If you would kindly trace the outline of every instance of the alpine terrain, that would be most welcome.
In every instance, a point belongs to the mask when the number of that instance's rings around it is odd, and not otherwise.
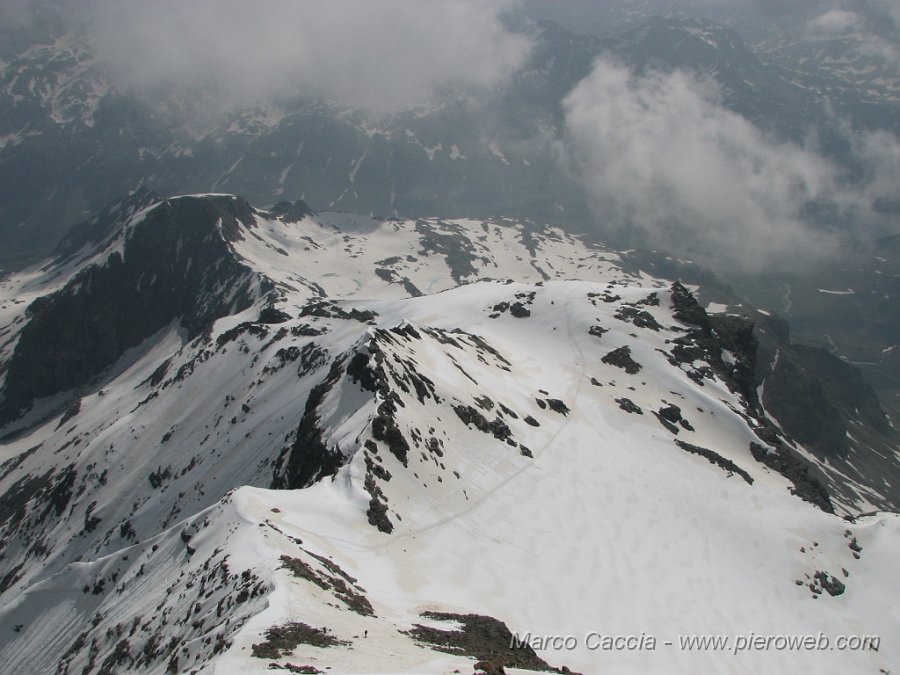
[[[46,260],[0,279],[0,668],[5,673],[322,673],[723,672],[898,673],[900,657],[896,572],[900,553],[898,432],[857,370],[824,349],[792,345],[786,321],[732,297],[727,305],[706,298],[691,264],[671,259],[654,263],[524,219],[404,219],[313,212],[304,202],[281,202],[265,211],[227,193],[164,198],[141,189],[75,228]]]

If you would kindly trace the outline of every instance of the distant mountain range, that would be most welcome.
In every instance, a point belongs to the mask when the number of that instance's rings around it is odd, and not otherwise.
[[[863,68],[826,74],[764,62],[733,30],[698,19],[651,19],[634,29],[607,38],[574,34],[551,22],[523,25],[535,43],[529,60],[516,77],[493,96],[477,102],[449,93],[432,106],[376,120],[366,113],[308,99],[234,109],[224,117],[187,114],[202,103],[185,98],[148,104],[116,88],[94,59],[91,43],[78,32],[50,37],[0,62],[0,233],[5,245],[0,263],[14,266],[31,257],[45,255],[71,226],[122,194],[144,186],[168,195],[189,191],[226,190],[242,193],[256,203],[269,204],[284,198],[306,197],[315,208],[393,216],[509,216],[563,222],[576,229],[592,230],[597,217],[589,210],[583,188],[560,171],[552,141],[563,133],[563,98],[589,73],[595,55],[608,54],[635,68],[684,68],[710,75],[722,86],[725,106],[785,139],[802,140],[815,128],[829,153],[844,161],[846,151],[825,104],[860,125],[900,132],[895,98],[871,93],[888,76]]]

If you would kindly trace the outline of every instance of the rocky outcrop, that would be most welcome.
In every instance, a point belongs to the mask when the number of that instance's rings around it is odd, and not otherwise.
[[[744,416],[761,440],[773,448],[769,450],[754,442],[751,447],[755,459],[786,477],[794,486],[793,493],[829,513],[835,511],[829,493],[823,482],[824,476],[814,468],[813,464],[788,447],[783,438],[783,433],[774,427],[759,400],[757,388],[766,381],[758,379],[762,371],[758,364],[767,357],[761,350],[754,323],[746,317],[735,315],[709,315],[699,304],[691,293],[678,281],[672,285],[671,300],[675,318],[692,328],[683,336],[675,340],[670,360],[675,365],[687,366],[689,377],[702,384],[704,379],[715,375],[722,379],[731,390],[743,398],[745,405]],[[657,414],[662,424],[668,422],[674,432],[678,432],[673,423]],[[799,408],[804,408],[809,402],[797,401]],[[787,429],[781,419],[776,416],[783,429]],[[790,414],[803,415],[800,410]],[[706,365],[694,366],[695,361]]]
[[[760,344],[754,380],[761,389],[761,405],[789,437],[801,444],[825,466],[837,469],[840,473],[832,479],[822,476],[830,492],[841,495],[843,501],[852,503],[859,498],[855,491],[847,487],[847,478],[861,485],[870,486],[896,485],[900,478],[900,462],[895,451],[900,443],[900,435],[891,425],[874,390],[868,385],[859,369],[822,349],[791,343],[787,323],[775,317],[765,317],[754,331]],[[876,492],[867,495],[868,501],[888,510],[896,509],[900,503],[896,492],[878,487]]]
[[[300,489],[308,486],[325,476],[334,474],[342,465],[344,458],[339,449],[330,447],[324,437],[319,415],[319,408],[327,395],[340,381],[344,373],[344,359],[338,359],[332,364],[327,377],[310,391],[294,442],[279,457],[276,463],[271,488],[276,489]]]
[[[792,345],[782,347],[769,366],[769,372],[764,374],[765,385],[763,403],[789,434],[822,457],[846,457],[849,449],[847,434],[849,419],[861,419],[868,428],[884,434],[890,434],[892,430],[873,390],[865,382],[859,370],[819,348]]]
[[[241,262],[227,243],[241,237],[242,223],[252,223],[253,209],[243,200],[228,196],[180,198],[161,202],[130,228],[123,227],[122,216],[132,212],[148,195],[107,209],[106,216],[89,222],[61,245],[59,254],[63,259],[90,245],[102,246],[98,239],[123,238],[121,248],[110,253],[102,263],[91,264],[80,271],[59,291],[34,301],[28,310],[28,319],[9,364],[0,410],[0,426],[26,411],[35,400],[85,385],[118,360],[125,352],[174,322],[183,328],[189,338],[197,337],[219,317],[245,309],[254,301],[257,292],[270,290],[268,284]]]

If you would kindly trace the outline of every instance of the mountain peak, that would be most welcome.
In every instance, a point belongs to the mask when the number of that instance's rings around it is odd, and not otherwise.
[[[244,200],[228,195],[191,196],[160,200],[151,191],[142,191],[109,206],[96,218],[89,220],[61,245],[54,260],[40,269],[46,275],[57,278],[58,288],[28,305],[29,322],[22,326],[8,364],[0,411],[0,421],[7,422],[28,409],[35,400],[74,390],[98,377],[128,351],[173,323],[184,329],[187,340],[196,337],[216,319],[249,306],[271,286],[241,262],[229,245],[243,238],[243,232],[254,224],[254,210]]]

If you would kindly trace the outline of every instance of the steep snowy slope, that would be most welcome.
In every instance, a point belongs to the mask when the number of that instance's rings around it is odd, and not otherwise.
[[[340,214],[312,215],[303,204],[282,204],[265,213],[228,194],[163,199],[143,192],[107,211],[66,242],[55,260],[2,281],[1,522],[0,664],[5,672],[429,672],[470,672],[477,661],[513,672],[566,666],[582,672],[879,672],[898,664],[895,569],[900,556],[900,518],[890,512],[858,515],[896,500],[895,485],[863,472],[851,479],[786,436],[759,402],[758,353],[751,321],[740,316],[707,314],[683,285],[627,271],[615,252],[586,245],[556,229],[503,221],[384,220]],[[879,649],[691,649],[680,647],[679,636],[820,635],[836,643],[840,636],[880,636]],[[634,636],[629,649],[597,649],[603,636]],[[510,649],[510,631],[532,635],[531,648]],[[535,638],[573,636],[563,649]],[[897,461],[895,451],[878,465],[887,476]]]

